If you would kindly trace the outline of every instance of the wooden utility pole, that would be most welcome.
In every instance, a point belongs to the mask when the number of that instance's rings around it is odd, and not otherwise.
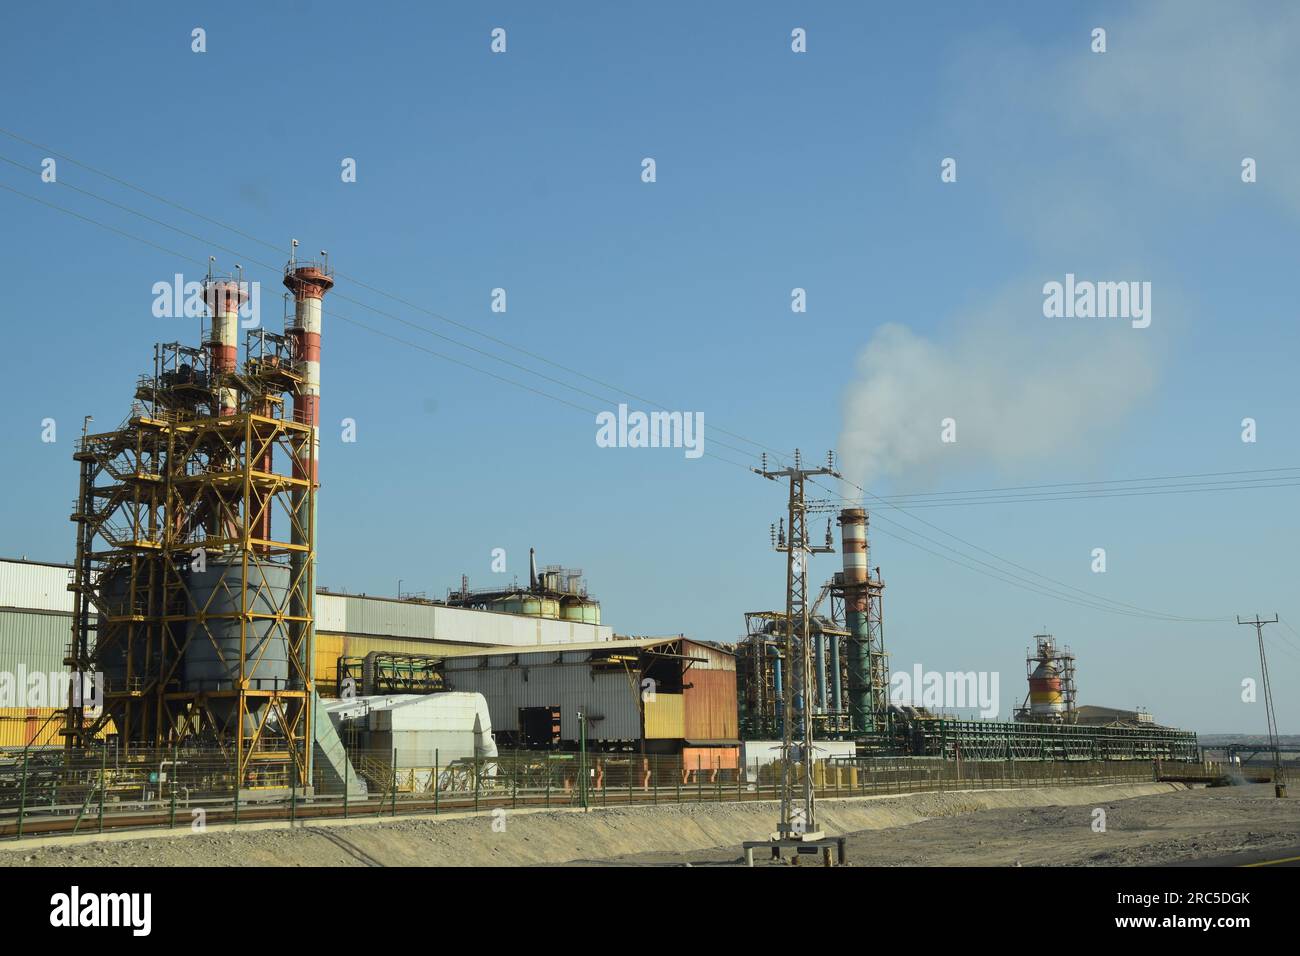
[[[1273,777],[1276,797],[1283,798],[1287,795],[1285,771],[1281,761],[1279,741],[1263,638],[1263,628],[1266,624],[1277,623],[1279,619],[1276,613],[1273,619],[1261,619],[1257,613],[1253,620],[1243,620],[1238,615],[1237,620],[1238,625],[1250,625],[1256,628],[1261,667],[1261,675],[1269,736],[1269,744],[1273,757]]]

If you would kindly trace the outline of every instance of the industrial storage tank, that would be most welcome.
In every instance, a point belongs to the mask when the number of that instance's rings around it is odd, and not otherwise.
[[[100,583],[100,594],[104,613],[99,622],[99,648],[94,659],[95,667],[102,676],[107,690],[120,691],[128,690],[128,648],[131,658],[131,671],[137,679],[148,673],[148,637],[146,625],[136,624],[133,634],[128,631],[130,624],[120,621],[111,623],[107,617],[147,616],[150,612],[147,607],[130,607],[131,567],[123,566],[106,573]],[[143,577],[137,583],[137,599],[148,593],[143,576],[149,573],[146,567],[136,572]]]
[[[1065,708],[1061,680],[1057,666],[1048,659],[1040,662],[1029,678],[1030,695],[1030,713],[1035,716],[1058,717],[1063,713]]]
[[[563,600],[561,607],[561,619],[568,621],[596,625],[600,624],[600,607],[599,602],[587,599],[571,599]]]
[[[209,558],[205,569],[186,574],[191,604],[188,614],[205,616],[204,623],[193,622],[183,662],[183,689],[194,692],[235,689],[239,680],[243,574],[243,559],[237,556]],[[274,616],[287,611],[291,572],[287,566],[248,557],[247,612],[251,616],[246,622],[246,672],[247,690],[283,690],[289,688],[288,623],[274,621]]]
[[[498,597],[490,603],[490,610],[512,614],[553,619],[560,619],[560,602],[556,598],[519,591]]]

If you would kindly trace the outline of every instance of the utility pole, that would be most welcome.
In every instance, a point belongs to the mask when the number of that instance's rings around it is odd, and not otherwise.
[[[1261,620],[1257,612],[1253,620],[1243,620],[1238,616],[1237,625],[1250,625],[1256,627],[1261,666],[1261,674],[1269,735],[1269,743],[1273,757],[1273,777],[1276,797],[1283,798],[1287,795],[1286,779],[1280,756],[1279,741],[1263,638],[1263,628],[1266,624],[1277,623],[1279,619],[1277,613],[1272,620]]]
[[[751,469],[768,480],[788,480],[788,536],[784,528],[773,540],[773,548],[787,554],[787,586],[784,643],[786,666],[793,673],[797,645],[801,707],[795,708],[794,680],[787,678],[783,688],[781,761],[782,767],[781,816],[776,839],[800,841],[820,840],[823,835],[816,826],[812,765],[813,757],[812,734],[813,687],[807,576],[808,559],[811,554],[832,552],[834,548],[828,524],[826,545],[810,546],[805,520],[810,511],[831,510],[828,502],[805,501],[804,486],[808,478],[823,475],[840,478],[833,466],[833,452],[827,452],[827,465],[813,469],[802,468],[801,454],[796,448],[793,467],[769,471],[765,453],[762,459],[763,468]],[[802,766],[802,780],[792,781],[791,765],[797,755]],[[800,743],[796,749],[793,725],[797,709],[800,722]]]

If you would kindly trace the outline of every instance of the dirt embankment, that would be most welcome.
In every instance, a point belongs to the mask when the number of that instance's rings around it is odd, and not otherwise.
[[[538,810],[314,823],[309,825],[259,824],[211,828],[201,835],[183,831],[146,835],[108,834],[4,844],[0,866],[138,866],[286,866],[521,865],[612,862],[631,864],[735,863],[743,840],[765,839],[775,824],[776,804],[768,801],[750,804],[710,803],[590,810]],[[1087,841],[1094,806],[1114,807],[1142,800],[1162,803],[1192,795],[1176,784],[1143,784],[922,794],[820,801],[818,822],[829,833],[839,835],[872,831],[869,841],[856,836],[850,840],[850,861],[854,864],[1015,862],[1008,851],[993,846],[1018,831],[1046,853],[1069,833]],[[898,841],[897,853],[881,854],[887,841]],[[949,828],[929,834],[924,827],[936,824]],[[973,836],[987,825],[989,841]],[[1055,862],[1044,857],[1020,862]]]

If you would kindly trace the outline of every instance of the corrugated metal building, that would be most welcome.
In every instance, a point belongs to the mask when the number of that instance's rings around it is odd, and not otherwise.
[[[613,639],[611,627],[529,617],[491,611],[456,608],[415,601],[400,601],[389,598],[318,593],[317,598],[317,631],[315,653],[315,675],[318,690],[324,697],[338,696],[338,662],[341,657],[362,657],[373,651],[410,654],[437,655],[487,646],[510,647],[582,643],[603,643]]]
[[[611,641],[611,627],[565,621],[536,619],[504,613],[457,608],[378,597],[318,593],[317,598],[317,638],[315,650],[315,676],[322,696],[336,696],[338,658],[363,656],[372,651],[435,655],[465,647],[546,645]],[[72,573],[71,566],[0,558],[0,673],[16,673],[21,664],[29,672],[63,671],[65,651],[71,640],[72,595],[67,589]],[[31,731],[31,715],[26,708],[0,708],[0,746]],[[43,721],[49,709],[41,709],[37,716]]]
[[[68,566],[22,560],[0,560],[0,675],[64,672],[65,650],[71,638],[72,593],[67,591],[71,570]],[[59,735],[62,725],[53,707],[0,706],[0,748],[58,745],[62,739]]]
[[[588,713],[587,743],[591,749],[653,753],[681,753],[689,767],[736,769],[739,753],[734,656],[724,650],[682,637],[637,639],[486,652],[455,650],[444,660],[443,671],[450,690],[479,692],[486,698],[496,736],[503,746],[576,749],[580,737],[579,712]]]
[[[71,580],[72,567],[64,565],[15,559],[0,559],[0,609],[40,610],[61,612],[71,614],[73,607],[72,594],[66,589]]]

